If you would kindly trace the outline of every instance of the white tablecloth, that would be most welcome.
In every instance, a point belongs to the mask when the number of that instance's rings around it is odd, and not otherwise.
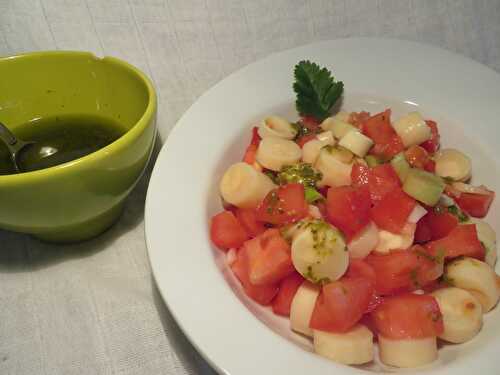
[[[159,119],[160,138],[164,141],[178,118],[198,96],[223,77],[242,66],[274,52],[318,40],[352,36],[378,36],[402,38],[426,42],[459,52],[500,71],[500,0],[343,0],[21,0],[0,0],[0,56],[28,51],[52,49],[84,49],[99,55],[112,55],[123,58],[138,66],[151,76],[159,92]],[[164,306],[155,288],[148,263],[144,238],[144,203],[148,179],[147,173],[133,193],[123,216],[113,228],[95,240],[72,246],[51,246],[19,234],[0,232],[0,374],[141,374],[210,374],[215,373],[187,341]]]

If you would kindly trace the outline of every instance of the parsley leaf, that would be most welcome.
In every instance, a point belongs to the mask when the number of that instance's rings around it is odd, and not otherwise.
[[[315,63],[308,61],[301,61],[295,66],[294,73],[295,80],[293,88],[297,95],[296,102],[297,111],[303,116],[311,116],[320,121],[329,116],[329,112],[335,103],[341,96],[343,92],[343,82],[340,81],[336,82],[330,71],[325,68],[321,68]]]

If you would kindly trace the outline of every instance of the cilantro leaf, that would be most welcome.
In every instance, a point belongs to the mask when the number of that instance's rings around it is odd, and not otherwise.
[[[335,103],[341,96],[343,92],[343,82],[340,81],[336,82],[330,71],[325,68],[321,68],[315,63],[308,61],[301,61],[295,66],[294,73],[295,80],[293,88],[297,95],[296,102],[297,111],[303,116],[311,116],[320,121],[329,116],[329,112]]]

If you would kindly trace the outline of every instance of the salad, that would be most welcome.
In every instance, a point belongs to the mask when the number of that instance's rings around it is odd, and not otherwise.
[[[390,108],[380,113],[331,111],[343,92],[343,82],[335,81],[329,70],[304,60],[295,66],[293,87],[297,95],[296,105],[300,118],[296,123],[275,115],[267,117],[252,129],[252,137],[241,162],[236,162],[225,171],[219,186],[224,209],[210,219],[210,237],[215,246],[226,252],[227,262],[247,295],[257,303],[271,307],[275,314],[289,317],[292,330],[312,338],[315,353],[344,364],[357,365],[373,361],[375,344],[379,347],[380,360],[385,364],[398,367],[416,367],[432,362],[438,357],[438,340],[456,344],[471,340],[482,329],[483,315],[495,308],[500,296],[500,280],[494,270],[497,255],[495,231],[484,219],[496,194],[484,186],[471,186],[472,164],[470,158],[459,150],[441,148],[438,124],[414,111],[392,121]]]

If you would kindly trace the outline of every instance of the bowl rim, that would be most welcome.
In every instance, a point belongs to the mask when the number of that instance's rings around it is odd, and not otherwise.
[[[75,56],[90,59],[96,62],[106,63],[124,68],[140,79],[146,87],[149,99],[146,108],[141,116],[132,127],[116,140],[100,149],[82,157],[51,167],[28,172],[0,175],[0,183],[5,184],[14,184],[20,181],[44,179],[46,177],[65,173],[68,168],[72,169],[79,165],[94,162],[98,162],[110,154],[118,152],[124,149],[146,129],[151,119],[155,114],[157,107],[157,97],[155,88],[150,78],[138,68],[123,60],[112,56],[97,57],[93,52],[65,50],[52,50],[50,51],[42,51],[22,53],[13,55],[0,57],[0,62],[7,60],[53,56]]]

